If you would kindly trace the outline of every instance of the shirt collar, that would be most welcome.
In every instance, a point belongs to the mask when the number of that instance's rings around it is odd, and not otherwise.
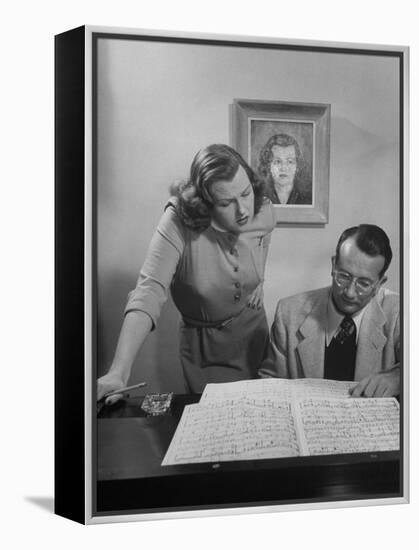
[[[239,238],[239,234],[227,230],[223,228],[219,225],[213,220],[211,220],[210,226],[216,233],[217,239],[221,240],[221,242],[231,244],[232,242],[236,242]]]
[[[211,219],[211,220],[210,224],[212,228],[219,232],[224,233],[228,233],[228,231],[217,224],[215,220]]]
[[[330,290],[327,311],[327,316],[326,339],[326,346],[328,346],[335,335],[338,331],[341,323],[344,317],[336,308],[333,302],[332,296],[332,292]],[[370,302],[361,309],[352,316],[354,322],[356,327],[356,341],[358,341],[359,331],[362,319],[368,306]]]

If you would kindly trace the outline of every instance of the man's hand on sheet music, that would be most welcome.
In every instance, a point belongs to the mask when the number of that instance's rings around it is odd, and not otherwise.
[[[396,367],[387,372],[372,375],[368,376],[359,382],[350,392],[352,397],[392,397],[400,395],[400,367]]]

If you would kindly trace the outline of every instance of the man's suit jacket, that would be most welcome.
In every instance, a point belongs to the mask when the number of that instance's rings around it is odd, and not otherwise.
[[[328,287],[303,293],[280,300],[277,306],[275,317],[272,327],[268,355],[259,369],[259,375],[263,377],[302,378],[324,378],[325,333],[327,318],[327,306],[331,289]],[[400,336],[399,321],[399,295],[382,287],[369,303],[361,321],[358,338],[354,379],[358,381],[369,375],[391,369],[399,363]]]

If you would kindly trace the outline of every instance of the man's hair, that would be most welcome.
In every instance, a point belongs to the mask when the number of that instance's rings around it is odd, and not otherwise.
[[[255,174],[239,153],[229,146],[222,144],[214,144],[201,149],[195,156],[192,163],[188,180],[174,184],[171,188],[171,194],[177,197],[177,210],[184,225],[196,231],[202,231],[210,226],[213,206],[213,202],[210,192],[211,184],[220,181],[232,181],[241,165],[245,171],[254,192],[254,215],[260,211],[265,198],[264,184]]]
[[[296,162],[296,178],[303,169],[304,167],[304,160],[298,143],[296,139],[288,134],[281,133],[271,136],[262,148],[259,155],[258,173],[264,178],[270,178],[270,166],[274,156],[272,150],[274,146],[285,147],[293,146],[295,148]]]
[[[385,231],[376,225],[366,224],[361,224],[345,230],[340,237],[336,249],[336,263],[339,259],[339,255],[341,246],[348,238],[354,238],[357,246],[362,252],[372,257],[380,256],[384,256],[384,265],[379,275],[382,278],[390,264],[392,257],[392,252],[389,239]]]

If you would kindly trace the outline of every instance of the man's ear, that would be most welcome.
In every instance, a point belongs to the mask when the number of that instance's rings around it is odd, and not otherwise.
[[[381,280],[379,282],[378,288],[379,287],[385,284],[387,281],[388,280],[386,276],[383,276]]]
[[[332,270],[333,271],[335,267],[336,260],[336,256],[332,256],[331,258]]]
[[[378,284],[375,288],[373,294],[372,293],[371,297],[376,296],[381,286],[384,285],[387,280],[387,278],[388,277],[384,276],[380,280]]]

